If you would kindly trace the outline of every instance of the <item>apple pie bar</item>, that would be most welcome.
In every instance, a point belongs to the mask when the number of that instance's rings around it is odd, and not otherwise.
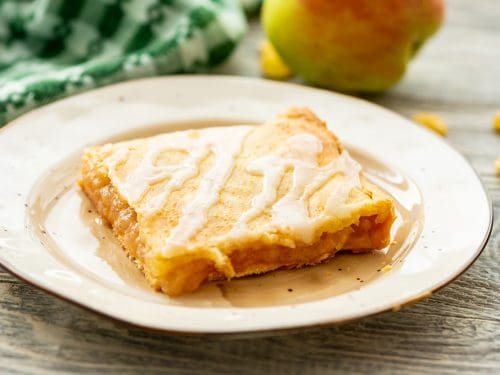
[[[151,286],[172,296],[192,292],[205,282],[263,273],[281,268],[295,268],[322,262],[340,250],[365,251],[384,248],[390,241],[390,230],[394,217],[394,203],[390,197],[364,178],[359,164],[354,160],[320,119],[308,109],[293,108],[260,126],[237,126],[215,127],[169,133],[151,137],[87,148],[82,158],[80,185],[99,213],[111,226],[115,235],[130,258],[144,274]]]

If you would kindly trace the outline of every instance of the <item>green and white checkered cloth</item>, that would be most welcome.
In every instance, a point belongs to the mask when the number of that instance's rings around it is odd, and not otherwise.
[[[255,12],[261,0],[0,0],[0,127],[17,116],[31,109],[62,97],[119,81],[162,74],[205,71],[223,61],[232,51],[245,32],[246,22],[242,9]]]

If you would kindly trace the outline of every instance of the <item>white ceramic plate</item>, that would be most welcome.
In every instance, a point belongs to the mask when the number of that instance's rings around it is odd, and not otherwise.
[[[51,293],[105,315],[140,326],[161,330],[196,333],[227,333],[285,329],[346,321],[400,307],[429,295],[461,274],[476,258],[484,246],[490,231],[492,215],[490,202],[478,177],[464,158],[438,137],[395,114],[362,100],[301,86],[244,78],[209,76],[182,76],[142,80],[115,85],[57,102],[21,117],[0,131],[0,174],[2,178],[0,201],[0,260],[3,266],[19,277]],[[341,255],[325,264],[296,271],[280,271],[263,276],[208,285],[193,295],[173,299],[149,289],[142,276],[125,256],[106,227],[100,223],[88,202],[76,186],[78,159],[84,146],[181,129],[219,124],[259,123],[292,105],[308,106],[324,119],[365,168],[369,177],[394,196],[398,202],[398,219],[393,231],[395,241],[386,251],[362,255]]]

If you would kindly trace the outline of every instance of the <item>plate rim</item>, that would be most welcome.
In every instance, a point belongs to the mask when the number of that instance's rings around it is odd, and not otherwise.
[[[291,326],[274,328],[244,328],[228,331],[216,330],[212,331],[208,330],[200,331],[194,330],[159,328],[146,325],[102,311],[87,304],[43,285],[43,283],[32,279],[25,273],[14,266],[0,253],[0,265],[9,273],[22,281],[64,301],[112,320],[130,326],[153,332],[179,335],[214,336],[256,335],[261,334],[286,333],[308,328],[335,326],[382,314],[391,311],[396,311],[428,297],[451,283],[464,274],[472,266],[482,253],[492,234],[494,214],[492,200],[490,195],[478,173],[464,155],[443,139],[437,138],[440,143],[459,157],[468,166],[475,176],[484,196],[487,205],[488,215],[488,226],[478,247],[472,253],[473,257],[457,271],[419,295],[412,295],[406,298],[400,303],[387,308],[381,308],[371,313],[364,313],[345,319],[334,318],[320,322],[312,323],[295,324]],[[283,87],[291,86],[297,89],[315,92],[321,92],[332,96],[343,97],[352,101],[356,101],[383,111],[404,121],[424,132],[431,132],[422,128],[400,114],[375,103],[360,98],[315,87],[306,86],[291,82],[272,82],[263,79],[239,76],[215,75],[171,75],[138,79],[121,82],[91,90],[65,98],[32,110],[11,121],[0,129],[0,137],[6,129],[10,129],[27,116],[41,109],[46,109],[77,97],[103,90],[110,90],[122,85],[144,81],[169,80],[221,80],[244,81],[257,83],[264,83]]]

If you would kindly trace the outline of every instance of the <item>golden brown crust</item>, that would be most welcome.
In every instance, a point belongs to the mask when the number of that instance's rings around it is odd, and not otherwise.
[[[153,287],[171,295],[178,295],[194,291],[205,281],[227,278],[210,259],[205,258],[202,253],[190,253],[170,258],[154,255],[147,251],[147,247],[141,235],[141,229],[136,212],[119,193],[111,181],[98,148],[92,148],[86,151],[82,160],[80,185],[98,211],[111,225],[116,236],[123,246],[129,257],[135,261]],[[364,182],[367,192],[358,192],[359,197],[352,199],[370,199],[374,203],[360,213],[359,219],[352,224],[339,230],[328,231],[328,227],[320,228],[323,232],[318,240],[309,245],[304,245],[299,242],[289,244],[281,238],[274,240],[257,238],[243,246],[225,249],[235,276],[241,276],[266,272],[280,268],[293,268],[318,263],[332,256],[341,249],[359,250],[359,251],[383,248],[388,244],[390,228],[394,218],[394,212],[391,200],[374,187]],[[297,132],[313,133],[322,139],[325,151],[320,155],[318,162],[321,166],[339,155],[342,149],[336,137],[326,129],[326,125],[307,109],[292,109],[273,122],[273,126],[259,128],[259,138],[274,137],[275,141]],[[268,152],[269,145],[260,145],[262,154]],[[216,210],[211,222],[215,222],[218,216]],[[227,185],[231,188],[231,179]]]

